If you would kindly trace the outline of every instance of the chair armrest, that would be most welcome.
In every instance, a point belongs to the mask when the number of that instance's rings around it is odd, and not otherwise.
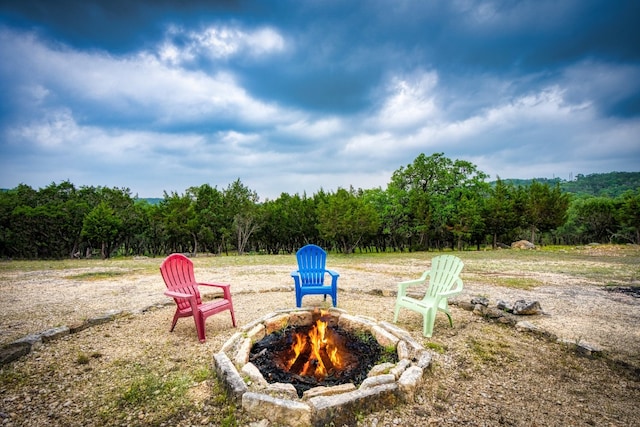
[[[299,277],[300,273],[299,270],[294,270],[296,271],[292,271],[290,274],[291,277]]]
[[[231,287],[230,286],[230,284],[226,284],[210,283],[197,283],[198,286],[202,286],[217,287],[222,289]]]
[[[329,274],[331,276],[332,280],[332,287],[337,287],[337,281],[339,277],[339,273],[333,270],[326,269],[325,272]]]
[[[463,289],[463,284],[462,280],[459,278],[457,279],[456,280],[456,287],[453,289],[449,290],[449,291],[438,294],[439,297],[443,297],[447,298],[454,295],[461,293]]]
[[[168,290],[164,292],[164,295],[174,298],[188,299],[195,296],[191,294],[179,292]]]
[[[406,295],[406,291],[408,287],[412,286],[421,285],[425,283],[427,278],[430,274],[430,270],[426,271],[425,271],[419,279],[412,280],[400,282],[398,284],[398,296],[402,296]]]
[[[209,283],[197,283],[198,286],[202,286],[215,287],[222,289],[224,296],[225,299],[230,299],[231,297],[230,288],[230,284]]]
[[[186,293],[167,290],[167,291],[164,292],[165,295],[173,298],[186,299],[189,301],[190,306],[193,313],[196,313],[197,309],[197,303],[195,295]]]

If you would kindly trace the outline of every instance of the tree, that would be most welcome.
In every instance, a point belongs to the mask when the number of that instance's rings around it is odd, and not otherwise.
[[[576,207],[576,220],[579,225],[579,232],[583,240],[602,243],[609,242],[617,226],[615,216],[615,207],[612,199],[603,197],[590,197],[581,200]]]
[[[516,228],[519,224],[516,208],[513,185],[507,184],[498,177],[495,185],[490,192],[490,194],[485,203],[483,217],[487,228],[487,232],[491,234],[493,250],[497,248],[498,239],[503,237]]]
[[[453,222],[452,213],[460,193],[454,191],[463,189],[484,191],[487,175],[480,171],[470,162],[459,160],[452,161],[441,153],[436,153],[428,157],[422,152],[412,164],[400,168],[394,172],[388,189],[405,209],[405,216],[408,220],[410,237],[417,237],[419,247],[430,247],[435,240],[437,247],[452,237],[450,224]]]
[[[189,189],[189,193],[193,196],[196,225],[196,235],[199,241],[203,242],[204,246],[213,252],[221,253],[224,241],[225,218],[224,203],[224,196],[222,192],[216,188],[212,187],[207,183],[199,187],[193,187]]]
[[[4,257],[15,257],[24,258],[37,256],[34,252],[34,246],[30,234],[32,230],[30,220],[20,213],[21,207],[26,206],[33,209],[37,204],[37,192],[27,185],[22,184],[11,190],[0,192],[0,255]]]
[[[88,213],[83,222],[82,236],[86,238],[90,241],[99,244],[101,248],[101,255],[102,259],[109,258],[113,245],[113,240],[117,237],[123,222],[116,216],[114,211],[109,207],[107,203],[103,201],[90,212]]]
[[[270,253],[274,254],[282,250],[290,253],[305,244],[309,238],[314,239],[317,234],[315,227],[316,223],[315,206],[312,200],[303,195],[302,197],[297,194],[292,196],[284,192],[275,200],[268,200],[258,208],[261,225],[257,233],[261,245]]]
[[[321,237],[337,244],[343,253],[351,253],[365,235],[369,234],[374,235],[379,226],[379,219],[372,204],[366,204],[362,198],[357,197],[353,189],[349,191],[339,188],[336,193],[329,194],[326,201],[321,201],[318,206],[318,227]]]
[[[372,206],[379,218],[379,226],[374,237],[373,243],[376,249],[383,252],[387,250],[387,246],[391,245],[394,249],[399,249],[403,241],[399,225],[401,222],[395,214],[399,205],[395,204],[388,191],[383,191],[380,187],[368,190],[363,190],[361,196],[366,204]]]
[[[524,224],[530,230],[531,242],[535,244],[536,231],[544,232],[552,230],[562,225],[565,221],[569,202],[569,196],[561,191],[558,183],[552,188],[547,184],[543,184],[534,180],[526,192],[526,201],[523,207],[524,211],[522,216]]]
[[[134,207],[135,203],[128,188],[116,188],[98,187],[96,191],[101,202],[106,202],[113,211],[115,216],[119,219],[122,225],[117,235],[114,240],[114,247],[116,250],[121,249],[125,255],[130,253],[137,232],[140,219],[137,215],[138,211]]]
[[[484,199],[479,191],[475,191],[465,188],[454,191],[458,194],[453,198],[453,203],[452,212],[448,215],[450,219],[450,228],[455,238],[456,245],[456,249],[460,251],[463,250],[463,244],[465,241],[470,242],[474,236],[478,236],[482,235],[485,228],[482,213]]]
[[[168,252],[190,252],[196,254],[198,249],[197,230],[197,222],[195,216],[195,212],[191,195],[187,194],[180,195],[173,191],[170,195],[165,192],[163,201],[161,203],[161,210],[163,217],[165,238],[168,245]]]
[[[224,203],[228,221],[230,218],[229,230],[233,230],[236,235],[237,248],[238,254],[243,254],[250,237],[259,227],[257,220],[257,209],[256,205],[259,200],[257,193],[251,190],[241,183],[240,179],[238,179],[228,186],[224,193]]]
[[[629,240],[637,244],[640,244],[640,189],[626,192],[622,195],[619,210],[619,221],[628,230]]]

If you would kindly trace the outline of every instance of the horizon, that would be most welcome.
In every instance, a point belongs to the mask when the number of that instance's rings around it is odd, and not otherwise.
[[[604,175],[621,173],[624,174],[640,174],[640,170],[638,171],[615,171],[590,174],[586,175],[582,174],[578,174],[570,179],[566,180],[559,177],[555,177],[549,178],[545,177],[523,178],[500,178],[500,180],[508,182],[511,181],[554,181],[559,180],[560,183],[576,182],[580,177],[585,178],[595,175]],[[164,194],[161,196],[141,196],[132,192],[131,191],[133,199],[146,200],[164,200]],[[276,200],[285,192],[281,192],[276,198],[263,198],[258,193],[259,202],[265,202],[268,200]],[[92,185],[86,185],[69,182],[77,188],[86,187],[92,187]],[[93,185],[93,187],[112,188],[130,188],[128,187],[110,187],[102,185]],[[491,180],[487,177],[484,181],[490,184],[497,182],[497,179]],[[18,186],[11,188],[0,188],[0,191],[6,192],[14,189]],[[306,190],[304,193],[287,193],[289,196],[307,194]],[[177,194],[184,194],[189,188],[185,188],[183,191],[176,191]],[[49,185],[55,184],[58,185],[66,180],[50,183]],[[35,188],[30,187],[35,190],[41,190],[46,187]],[[358,188],[356,189],[369,190],[374,188]],[[337,190],[323,190],[326,191],[333,192]],[[207,184],[206,182],[195,187]],[[220,192],[225,188],[219,188]],[[170,190],[165,193],[171,194]],[[310,195],[315,195],[316,191]],[[250,187],[249,190],[254,191]]]

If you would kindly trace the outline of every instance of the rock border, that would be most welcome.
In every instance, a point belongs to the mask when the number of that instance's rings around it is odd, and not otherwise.
[[[4,345],[0,349],[0,367],[17,360],[42,346],[47,343],[61,338],[71,334],[77,333],[91,327],[109,322],[126,316],[140,314],[152,310],[175,304],[172,300],[165,304],[154,304],[139,310],[130,311],[114,310],[108,311],[102,315],[95,317],[86,319],[85,321],[67,326],[62,326],[51,328],[41,332],[29,335]]]
[[[577,355],[588,357],[602,357],[604,353],[603,349],[597,345],[579,340],[574,341],[559,337],[555,334],[541,328],[526,320],[523,320],[521,315],[511,313],[502,308],[502,301],[499,301],[496,307],[490,307],[488,299],[484,298],[474,298],[468,302],[460,301],[450,301],[450,305],[455,305],[465,310],[470,311],[486,320],[510,326],[521,332],[533,334],[546,340],[570,347]]]
[[[213,357],[214,371],[224,386],[229,397],[252,417],[266,419],[279,425],[296,426],[323,426],[332,423],[336,425],[354,425],[358,416],[414,400],[416,390],[422,384],[426,371],[431,365],[432,354],[405,331],[390,323],[348,313],[342,309],[332,308],[327,310],[328,322],[350,331],[369,331],[383,347],[393,347],[398,355],[398,363],[385,363],[374,366],[358,389],[351,383],[330,387],[316,387],[306,391],[300,399],[293,385],[284,383],[268,384],[256,366],[251,363],[249,358],[252,345],[271,333],[287,326],[304,326],[312,324],[315,307],[306,307],[272,312],[246,325],[233,335]]]

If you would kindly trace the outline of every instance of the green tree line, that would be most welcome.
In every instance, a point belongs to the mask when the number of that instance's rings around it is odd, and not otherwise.
[[[488,176],[470,162],[450,159],[439,153],[428,156],[421,154],[410,164],[395,170],[386,188],[321,190],[311,196],[282,193],[277,199],[261,202],[257,194],[238,179],[222,189],[205,184],[189,188],[182,194],[167,192],[157,205],[133,196],[128,188],[78,187],[67,181],[36,190],[24,184],[0,193],[0,257],[22,259],[56,259],[68,257],[161,256],[174,252],[191,253],[292,253],[307,243],[314,243],[337,252],[371,251],[462,250],[507,244],[524,238],[535,244],[578,244],[594,242],[623,242],[640,243],[640,189],[627,190],[616,196],[575,195],[562,190],[559,182],[532,181],[524,185],[502,180],[487,183]]]

